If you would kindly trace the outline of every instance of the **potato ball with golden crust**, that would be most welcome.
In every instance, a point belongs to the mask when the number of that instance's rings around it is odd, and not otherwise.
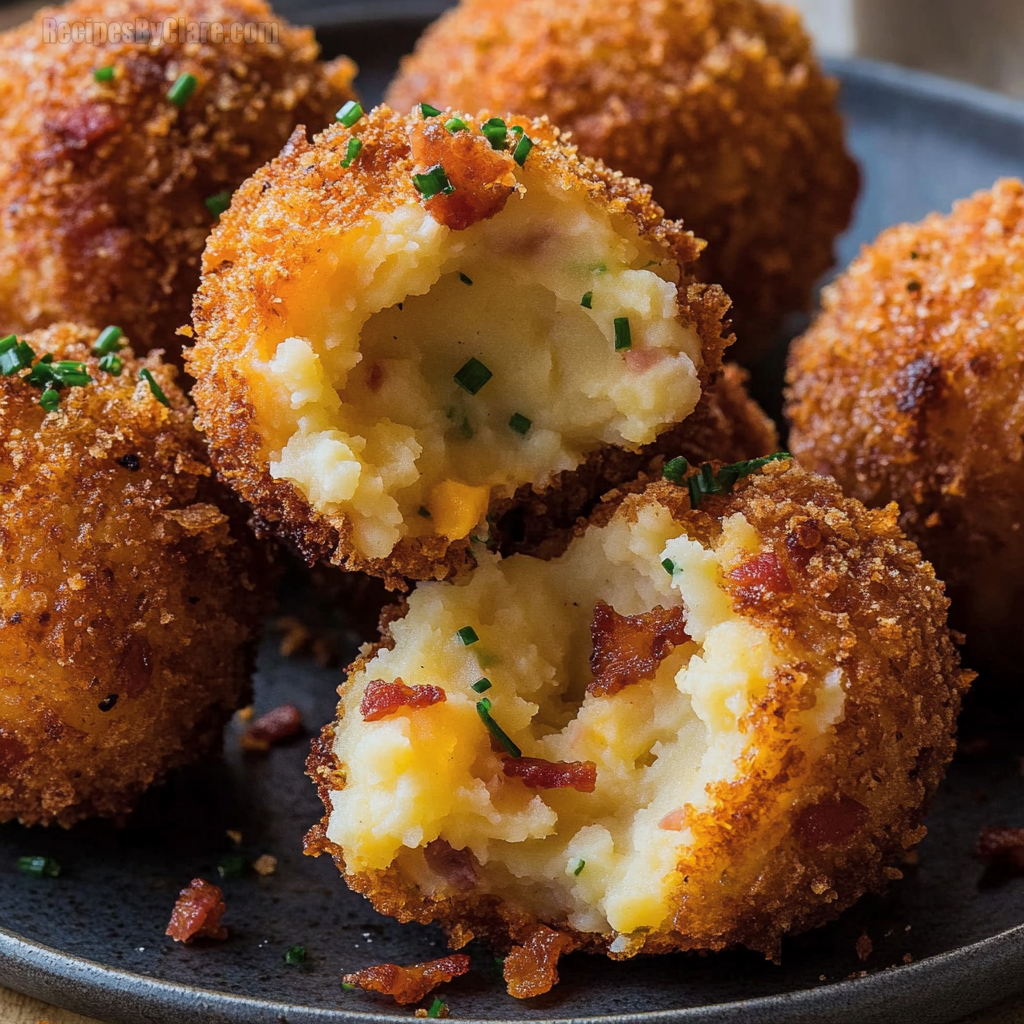
[[[140,353],[156,345],[177,354],[176,328],[188,321],[205,238],[234,189],[253,171],[277,154],[298,123],[319,131],[350,96],[354,66],[345,59],[323,65],[311,28],[292,28],[262,0],[78,0],[59,8],[45,8],[24,26],[0,35],[0,270],[0,331],[28,331],[64,319],[92,325],[121,324]],[[76,25],[93,33],[85,42],[57,42]],[[134,38],[148,23],[151,41]],[[224,41],[214,41],[215,25],[224,29]],[[132,38],[120,35],[127,24]]]
[[[842,121],[836,107],[836,83],[823,75],[796,11],[755,0],[502,0],[465,0],[426,32],[389,90],[387,101],[400,110],[420,101],[463,108],[548,116],[584,152],[653,186],[655,201],[710,244],[697,269],[698,279],[720,283],[735,303],[734,319],[740,360],[755,355],[759,344],[771,338],[785,313],[810,307],[814,282],[833,262],[833,240],[848,224],[858,189],[858,171],[844,146]]]
[[[41,392],[20,368],[0,379],[0,819],[66,826],[89,815],[122,817],[145,789],[172,769],[217,748],[226,719],[246,699],[261,607],[262,566],[228,492],[215,482],[187,400],[174,382],[175,372],[154,354],[141,361],[123,348],[119,376],[102,368],[90,348],[98,333],[92,329],[62,323],[24,338],[40,359],[52,354],[58,374],[81,363],[93,382],[60,389],[54,412],[40,406]],[[11,369],[12,350],[1,345],[0,368]]]
[[[902,509],[902,526],[918,543],[950,590],[952,624],[967,634],[967,660],[975,666],[1018,675],[1021,619],[1024,614],[1024,357],[1020,341],[1024,323],[1024,184],[1006,180],[955,205],[950,216],[931,215],[920,223],[887,229],[824,294],[824,310],[806,334],[793,343],[789,360],[787,409],[793,453],[809,468],[834,475],[846,491],[872,506],[896,500]]]
[[[703,244],[664,216],[644,186],[575,153],[544,120],[488,120],[426,109],[403,115],[382,107],[364,115],[357,110],[309,144],[301,134],[242,187],[208,243],[194,313],[196,344],[186,359],[198,382],[193,392],[217,469],[253,507],[263,526],[292,539],[305,554],[389,579],[446,577],[470,566],[472,537],[490,539],[489,515],[505,513],[523,485],[545,493],[574,476],[601,480],[604,464],[629,451],[636,470],[653,455],[658,438],[691,415],[720,371],[727,298],[719,287],[693,284],[689,271]]]
[[[602,506],[562,557],[552,560],[486,557],[466,579],[418,585],[377,646],[364,654],[340,690],[338,721],[326,727],[308,763],[328,812],[307,838],[307,853],[330,852],[351,887],[399,920],[441,921],[455,947],[478,935],[511,952],[505,976],[514,995],[535,995],[553,982],[558,954],[577,947],[623,959],[644,952],[721,949],[738,943],[776,957],[782,936],[819,925],[899,874],[896,864],[925,835],[921,815],[953,752],[956,712],[972,673],[962,672],[946,623],[944,587],[898,527],[896,506],[871,512],[836,486],[781,456],[735,467],[706,466],[678,484],[666,481]]]

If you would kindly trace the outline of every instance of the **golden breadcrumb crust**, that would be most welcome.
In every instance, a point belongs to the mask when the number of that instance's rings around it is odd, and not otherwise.
[[[141,353],[157,345],[177,355],[176,328],[188,321],[203,246],[214,220],[204,201],[225,189],[229,194],[258,167],[276,155],[298,123],[319,130],[350,95],[354,66],[345,59],[323,65],[312,29],[288,26],[263,0],[77,0],[62,7],[41,9],[27,24],[0,37],[0,211],[0,331],[28,331],[62,319],[98,326],[119,324]],[[157,38],[158,26],[169,17],[186,23],[277,25],[278,42],[190,42],[183,30],[177,39]],[[153,42],[48,43],[46,20],[97,25],[150,22]],[[195,75],[197,88],[181,109],[167,99],[167,92],[181,74]],[[93,70],[113,66],[113,81],[95,82]]]
[[[834,481],[805,472],[787,460],[739,483],[731,495],[705,497],[699,511],[691,511],[686,488],[660,482],[635,495],[614,497],[591,518],[599,526],[618,514],[632,520],[651,502],[667,507],[692,537],[708,545],[721,532],[723,518],[742,512],[792,580],[792,593],[754,600],[735,583],[734,609],[769,633],[783,651],[796,642],[808,655],[777,678],[763,702],[742,720],[749,738],[738,781],[716,784],[708,808],[688,818],[697,855],[686,862],[686,880],[672,897],[673,928],[636,937],[617,958],[676,950],[716,950],[740,944],[777,958],[782,936],[812,928],[832,919],[866,892],[879,890],[901,874],[895,865],[925,834],[921,816],[954,751],[955,724],[961,697],[974,674],[962,670],[946,624],[947,598],[931,567],[899,530],[895,505],[873,511],[844,496]],[[455,948],[480,935],[500,949],[527,942],[539,921],[494,897],[476,898],[472,892],[434,899],[417,890],[395,869],[345,877],[349,885],[369,898],[377,910],[405,921],[440,921]],[[821,676],[836,666],[848,677],[844,715],[824,756],[812,761],[802,749],[795,729],[797,711],[807,707],[810,675]],[[333,755],[334,724],[316,741],[307,767],[329,809],[331,791],[345,787],[345,767]],[[563,919],[542,922],[571,937],[574,947],[607,953],[611,936],[578,933]],[[327,816],[306,835],[307,854],[329,853],[344,873],[344,851],[326,839]],[[376,653],[373,648],[349,670],[359,672]],[[382,645],[391,645],[385,617]]]
[[[1008,179],[957,204],[949,216],[931,215],[919,224],[893,227],[864,249],[845,274],[825,292],[823,312],[805,335],[794,342],[789,358],[787,407],[793,453],[809,468],[834,475],[846,491],[873,506],[896,500],[902,509],[902,523],[949,587],[953,625],[967,634],[968,663],[1016,676],[1024,598],[1024,354],[1021,344],[1024,297],[1024,184]]]
[[[859,182],[857,168],[845,149],[834,81],[823,75],[796,11],[757,0],[560,0],[465,0],[426,31],[388,92],[388,102],[402,110],[419,101],[470,109],[543,115],[569,133],[581,151],[653,186],[656,201],[710,244],[696,271],[700,280],[718,282],[734,300],[739,359],[748,357],[775,332],[784,313],[810,307],[813,283],[833,262],[833,240],[848,225]]]
[[[287,312],[278,294],[280,280],[299,275],[329,239],[350,230],[371,213],[384,214],[422,198],[413,185],[412,139],[424,128],[420,114],[401,115],[381,106],[360,119],[357,133],[363,145],[359,158],[348,170],[342,164],[352,134],[340,125],[329,128],[310,143],[297,131],[277,159],[254,174],[236,194],[232,208],[212,234],[203,257],[203,280],[194,304],[195,346],[186,355],[189,372],[198,379],[193,394],[217,470],[253,508],[256,530],[289,538],[309,561],[320,559],[385,578],[391,586],[401,586],[403,578],[442,579],[472,566],[468,539],[453,542],[441,536],[403,538],[387,559],[366,558],[355,552],[350,519],[342,513],[330,518],[315,511],[290,481],[273,479],[251,392],[252,383],[238,361]],[[730,302],[719,287],[693,283],[688,273],[704,245],[678,223],[666,220],[645,186],[575,152],[546,121],[512,117],[508,124],[522,126],[535,144],[529,156],[531,170],[565,189],[584,193],[592,205],[631,220],[642,237],[678,264],[683,278],[678,288],[679,315],[697,331],[704,362],[699,369],[702,386],[709,387],[721,369],[723,350],[732,340],[723,323]],[[580,475],[600,480],[603,460],[617,457],[611,449],[593,453]],[[453,152],[444,164],[450,176],[457,174],[459,136],[447,136]],[[490,158],[514,166],[511,154],[490,152]],[[480,183],[480,195],[487,198],[490,178]],[[602,490],[585,489],[588,500],[598,497]]]
[[[37,353],[85,362],[94,383],[62,390],[59,410],[48,415],[39,405],[40,391],[17,375],[0,378],[0,821],[68,825],[89,815],[123,816],[143,790],[171,769],[217,748],[226,719],[247,698],[254,645],[264,599],[257,588],[264,574],[230,496],[214,480],[186,398],[174,381],[176,371],[160,361],[158,352],[138,361],[127,348],[120,377],[101,371],[90,349],[96,330],[61,324],[26,336]],[[139,373],[147,367],[171,404],[160,405]]]

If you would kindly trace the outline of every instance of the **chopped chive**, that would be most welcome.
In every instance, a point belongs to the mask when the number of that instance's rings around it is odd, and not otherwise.
[[[581,302],[581,306],[588,309],[592,309],[593,291],[588,291],[583,295]]]
[[[119,351],[122,346],[123,331],[120,327],[111,325],[103,329],[98,336],[92,347],[93,354],[102,355]]]
[[[435,997],[432,1004],[427,1013],[427,1018],[439,1018],[446,1007],[444,1003],[439,997]]]
[[[500,728],[491,715],[492,704],[488,698],[484,698],[476,704],[479,716],[492,735],[505,749],[511,756],[518,758],[522,756],[522,751],[506,733]]]
[[[101,67],[93,69],[93,77],[96,82],[108,82],[114,79],[115,70],[112,65]]]
[[[532,421],[528,418],[517,412],[512,415],[509,421],[509,427],[514,431],[524,437],[532,426]]]
[[[30,367],[35,357],[35,352],[25,341],[19,341],[15,335],[10,335],[0,340],[0,375],[7,376]]]
[[[513,152],[513,159],[520,167],[524,166],[526,160],[534,146],[533,142],[525,133],[520,135]]]
[[[778,452],[771,455],[722,466],[716,473],[710,464],[704,463],[697,474],[688,478],[687,482],[692,509],[697,509],[706,494],[724,494],[730,492],[738,480],[752,474],[772,462],[788,460],[793,457],[787,452]]]
[[[349,100],[336,112],[335,119],[347,128],[353,127],[364,115],[364,111],[360,103],[354,100]]]
[[[306,962],[307,956],[305,947],[301,945],[289,946],[284,955],[284,962],[289,965],[301,965]]]
[[[631,349],[632,344],[630,323],[628,317],[620,317],[614,319],[615,344],[614,342],[615,351],[622,351]]]
[[[413,174],[412,178],[414,185],[422,195],[424,199],[428,200],[439,194],[449,195],[456,190],[450,181],[442,165],[438,164],[430,168],[424,174]]]
[[[99,362],[99,369],[114,376],[120,376],[123,368],[123,362],[121,358],[114,353],[108,353],[101,358]]]
[[[345,982],[342,982],[342,987],[343,991],[354,991],[357,986],[353,984]]]
[[[165,406],[170,408],[170,403],[160,386],[156,381],[148,368],[143,368],[140,372],[140,377],[146,381],[152,394],[156,400]]]
[[[663,477],[670,482],[676,484],[680,484],[688,471],[689,467],[688,461],[684,457],[679,456],[666,463],[663,468]]]
[[[508,149],[507,130],[506,122],[502,119],[497,117],[489,118],[481,127],[481,130],[493,149],[498,151],[502,151]]]
[[[222,879],[234,879],[241,878],[245,873],[246,867],[246,863],[243,857],[234,855],[225,857],[217,866],[217,870]]]
[[[687,483],[689,493],[691,508],[695,510],[699,509],[703,495],[702,494],[699,483],[699,477],[695,476],[688,478]]]
[[[493,374],[485,365],[474,357],[471,357],[454,376],[455,382],[471,395],[476,395],[491,378]]]
[[[420,109],[421,115],[423,119],[427,119],[427,118],[440,115],[442,111],[428,103],[420,103]]]
[[[586,865],[586,861],[582,858],[577,858],[574,864],[572,871],[574,876],[578,877]]]
[[[59,407],[60,401],[59,391],[51,387],[47,387],[40,396],[39,403],[47,413],[53,412]]]
[[[446,121],[444,127],[450,134],[454,134],[460,131],[468,131],[469,127],[463,119],[454,115],[453,117]]]
[[[25,856],[17,858],[17,867],[20,872],[31,877],[38,878],[48,877],[53,878],[58,877],[61,872],[61,866],[55,859],[41,856]]]
[[[675,563],[670,559],[666,558],[661,563],[663,567],[669,575],[674,575],[676,568]]]
[[[607,265],[604,261],[591,264],[588,268],[592,273],[601,274],[607,273]]]
[[[168,91],[166,95],[167,100],[179,108],[183,108],[195,91],[198,84],[196,76],[189,73],[185,73],[180,75]]]
[[[458,639],[467,647],[479,641],[479,637],[473,627],[466,626],[459,629],[455,634]]]
[[[341,167],[348,169],[361,153],[363,146],[362,141],[357,138],[351,138],[348,143],[345,156],[341,163]]]
[[[492,687],[491,681],[485,677],[481,677],[476,683],[472,684],[472,689],[479,694],[484,693]]]
[[[430,511],[424,506],[420,506],[418,510],[418,514],[422,517],[427,518],[432,518]]]
[[[217,219],[229,208],[231,200],[231,191],[224,189],[208,197],[203,201],[210,215]]]
[[[465,273],[461,272],[459,274],[459,278],[461,282],[467,285],[472,286],[474,282]]]
[[[88,385],[92,379],[86,371],[84,363],[65,360],[54,362],[50,353],[35,364],[31,371],[24,379],[34,386],[42,388],[81,387]]]

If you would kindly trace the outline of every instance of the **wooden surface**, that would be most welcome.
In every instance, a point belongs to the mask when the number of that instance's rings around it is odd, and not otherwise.
[[[100,1024],[92,1020],[70,1012],[49,1007],[35,1000],[0,988],[0,1024],[54,1024]]]

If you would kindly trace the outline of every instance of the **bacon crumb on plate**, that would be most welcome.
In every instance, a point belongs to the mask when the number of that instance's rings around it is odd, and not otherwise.
[[[294,705],[284,704],[257,718],[240,738],[239,743],[243,750],[267,752],[273,744],[294,736],[301,732],[303,725],[301,713]]]
[[[219,922],[226,909],[222,891],[219,887],[199,878],[192,880],[189,886],[181,891],[175,904],[169,924],[165,933],[177,941],[188,943],[196,938],[227,939],[228,929]]]
[[[559,958],[576,947],[576,943],[568,936],[542,924],[533,931],[523,945],[514,947],[506,957],[504,963],[504,976],[510,994],[518,998],[528,998],[548,992],[559,980],[557,965]]]
[[[464,954],[454,954],[438,959],[405,967],[389,963],[374,965],[344,976],[344,982],[362,989],[392,996],[398,1004],[405,1005],[418,1002],[440,985],[468,972],[470,965],[470,957]]]
[[[998,826],[982,828],[973,852],[978,859],[1024,871],[1024,828]]]

